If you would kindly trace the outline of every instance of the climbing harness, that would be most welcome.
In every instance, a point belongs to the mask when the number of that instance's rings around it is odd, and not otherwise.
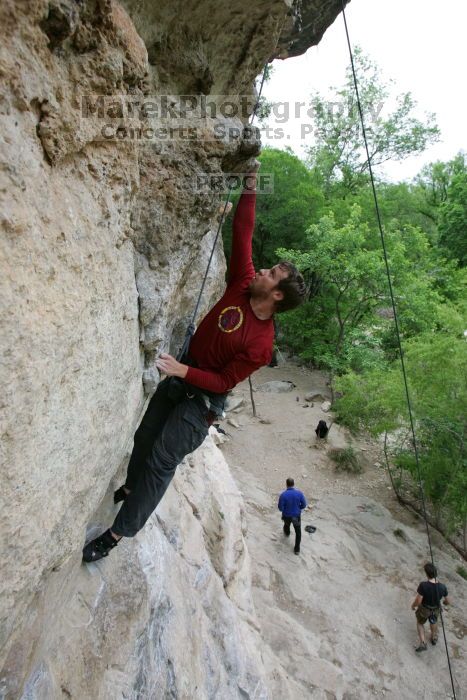
[[[391,278],[385,238],[371,162],[365,125],[363,112],[359,94],[358,85],[352,49],[345,12],[345,0],[342,0],[342,12],[351,65],[356,97],[365,147],[378,227],[380,235],[387,277],[399,352],[406,399],[408,410],[417,473],[417,477],[430,554],[431,563],[435,566],[426,508],[426,504],[422,480],[412,407],[403,351],[398,317]],[[443,616],[440,599],[438,600],[444,641],[453,695],[453,700],[457,699],[454,681]]]
[[[227,196],[219,222],[216,234],[198,297],[190,322],[187,328],[184,340],[176,359],[181,362],[187,359],[191,339],[194,334],[196,328],[195,323],[204,289],[212,260],[220,233],[224,220],[230,199],[232,191],[235,185],[235,180],[230,183]],[[260,104],[260,100],[267,72],[268,61],[264,67],[260,86],[249,124],[249,126],[252,126],[257,111]]]

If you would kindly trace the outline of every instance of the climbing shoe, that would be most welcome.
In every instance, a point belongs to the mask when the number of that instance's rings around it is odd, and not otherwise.
[[[417,652],[427,651],[427,647],[426,643],[421,643],[415,650]]]
[[[98,537],[87,544],[85,546],[83,550],[83,561],[89,563],[97,561],[104,557],[108,556],[111,549],[117,546],[118,542],[111,534],[110,530],[106,530],[103,534]]]
[[[300,550],[294,550],[294,554],[297,555],[301,554],[300,553]]]
[[[436,645],[438,640],[437,640],[436,636],[435,638],[431,638],[431,643],[434,647]]]
[[[116,504],[120,502],[125,500],[128,494],[125,491],[123,486],[117,489],[114,493],[114,503]]]

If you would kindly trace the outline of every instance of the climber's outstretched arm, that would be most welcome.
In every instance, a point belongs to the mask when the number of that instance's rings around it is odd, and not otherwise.
[[[255,161],[250,173],[244,176],[244,189],[237,205],[233,221],[233,228],[232,247],[229,268],[228,281],[228,285],[245,279],[249,281],[255,274],[252,258],[252,243],[255,221],[256,195],[256,179],[257,171],[260,165],[258,161]]]

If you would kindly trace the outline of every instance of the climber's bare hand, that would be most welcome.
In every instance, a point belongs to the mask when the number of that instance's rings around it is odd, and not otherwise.
[[[225,212],[224,216],[227,216],[231,211],[233,206],[231,201],[227,203],[223,203],[219,206],[218,213],[221,217],[224,212],[225,208]]]
[[[182,378],[185,378],[188,370],[188,366],[183,364],[179,362],[172,356],[163,352],[157,359],[155,364],[159,371],[163,373],[168,376],[174,376]]]
[[[253,158],[248,161],[246,171],[250,177],[256,177],[257,173],[261,166],[261,162],[255,158]]]

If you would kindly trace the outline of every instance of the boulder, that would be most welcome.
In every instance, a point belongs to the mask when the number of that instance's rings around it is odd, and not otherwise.
[[[257,387],[257,391],[267,393],[284,393],[289,392],[293,390],[295,386],[292,381],[270,381],[262,384]]]
[[[325,396],[320,392],[314,391],[307,393],[304,398],[306,402],[312,402],[316,400],[321,400],[321,401],[325,400]]]
[[[225,403],[224,410],[226,413],[235,411],[239,408],[244,407],[244,398],[240,396],[229,395]]]
[[[228,439],[227,435],[223,433],[218,431],[213,425],[209,429],[209,434],[211,437],[213,442],[216,446],[221,445],[228,441]]]

